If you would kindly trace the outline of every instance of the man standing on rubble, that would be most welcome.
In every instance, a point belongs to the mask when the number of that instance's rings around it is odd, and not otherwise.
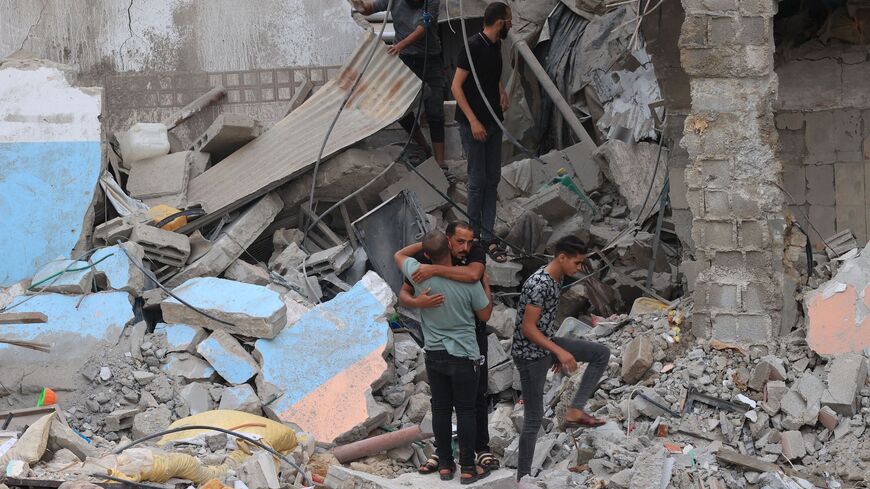
[[[468,182],[468,213],[478,235],[487,247],[487,251],[494,260],[502,263],[507,258],[504,250],[492,235],[496,214],[497,191],[501,176],[501,154],[502,132],[496,120],[486,105],[486,100],[499,120],[503,120],[503,113],[508,107],[508,97],[500,80],[502,71],[501,40],[506,38],[512,23],[511,9],[504,2],[492,2],[486,8],[484,14],[484,29],[467,40],[470,58],[463,48],[460,53],[451,89],[460,110],[456,110],[456,120],[459,124],[460,133],[467,158]],[[483,93],[479,89],[471,72],[472,63]]]
[[[438,17],[440,0],[393,0],[390,14],[395,31],[395,43],[387,49],[389,54],[396,55],[424,82],[423,95],[423,102],[432,142],[432,152],[438,165],[446,172],[445,155],[445,120],[443,107],[445,95],[445,83],[441,44],[438,32]],[[353,0],[353,7],[364,15],[385,11],[388,6],[388,0]],[[399,121],[403,128],[412,135],[417,143],[428,150],[429,146],[418,125],[414,126],[416,118],[412,112]]]
[[[517,309],[516,327],[512,347],[512,355],[520,374],[524,404],[524,422],[519,441],[517,480],[530,473],[538,433],[540,429],[544,412],[543,392],[548,370],[573,374],[577,369],[577,361],[588,362],[578,388],[565,415],[565,428],[585,426],[591,427],[603,425],[605,421],[591,416],[584,411],[584,406],[596,388],[608,364],[610,352],[606,346],[593,342],[572,338],[554,337],[557,327],[555,319],[564,277],[577,273],[585,258],[586,244],[575,236],[569,235],[556,242],[554,258],[546,265],[530,276],[523,285]]]
[[[443,302],[439,307],[421,309],[426,368],[431,390],[432,420],[439,461],[438,468],[442,480],[452,480],[455,469],[452,447],[452,411],[456,411],[460,455],[461,483],[467,484],[487,476],[490,472],[476,463],[474,453],[476,432],[475,419],[475,404],[481,356],[475,333],[475,318],[484,322],[489,319],[492,309],[491,293],[484,282],[464,283],[436,276],[417,282],[414,277],[421,264],[412,257],[397,252],[394,257],[404,276],[412,281],[417,296],[442,296]],[[451,268],[452,260],[447,236],[439,231],[432,231],[423,236],[422,249],[432,264]]]
[[[422,243],[414,243],[400,250],[398,254],[414,258],[421,264],[412,277],[415,282],[420,283],[434,276],[466,283],[481,282],[488,291],[488,278],[485,273],[486,253],[481,244],[475,240],[472,226],[468,222],[456,221],[448,224],[446,232],[452,259],[452,266],[442,266],[434,264],[423,253]],[[475,408],[476,427],[475,450],[477,463],[486,469],[495,470],[499,468],[499,463],[489,447],[489,432],[487,392],[488,388],[488,334],[486,321],[476,320],[476,336],[478,347],[483,358],[478,379]],[[399,294],[399,303],[407,307],[418,309],[427,309],[441,306],[445,300],[442,294],[432,295],[426,292],[414,297],[414,288],[410,280],[406,280]],[[425,474],[438,470],[438,455],[436,454],[419,468],[419,472]]]

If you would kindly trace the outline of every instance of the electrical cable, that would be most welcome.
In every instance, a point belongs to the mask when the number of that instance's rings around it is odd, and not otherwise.
[[[42,284],[48,281],[65,273],[81,271],[93,268],[98,264],[115,254],[111,253],[92,264],[89,261],[88,265],[83,267],[70,269],[68,268],[56,273],[51,275],[40,281],[31,285],[27,290],[32,290]]]
[[[69,265],[48,284],[46,285],[34,294],[27,297],[20,302],[15,303],[2,308],[0,308],[0,312],[6,312],[18,307],[34,298],[43,294],[46,289],[58,281],[62,273],[70,270],[72,266],[76,264],[79,261],[88,257],[97,251],[99,248],[94,248],[86,251],[71,261]]]
[[[349,100],[353,95],[361,80],[368,68],[377,50],[381,44],[387,23],[391,16],[391,9],[394,0],[388,0],[385,17],[378,37],[373,43],[366,61],[355,80],[349,89],[326,133],[319,151],[312,173],[312,180],[309,198],[309,206],[310,210],[314,215],[314,197],[317,180],[317,175],[328,140],[340,116]]]
[[[664,135],[662,131],[659,131],[659,142],[656,161],[645,198],[642,206],[637,215],[642,216],[646,208],[653,187],[660,163],[664,140]],[[666,108],[662,120],[662,127],[664,127],[668,116]]]
[[[203,311],[176,295],[162,284],[152,272],[141,265],[135,262],[123,246],[119,246],[130,262],[141,271],[162,290],[185,306],[205,317],[212,320],[228,326],[235,326],[233,323],[217,318]],[[121,239],[117,240],[117,244],[121,245]]]
[[[191,425],[167,429],[135,440],[127,444],[112,451],[112,454],[118,454],[131,447],[152,439],[179,432],[197,430],[207,430],[218,431],[236,437],[254,445],[268,452],[286,462],[296,469],[303,477],[307,485],[312,485],[313,483],[305,472],[296,462],[265,444],[246,435],[230,430],[218,427],[206,425]]]

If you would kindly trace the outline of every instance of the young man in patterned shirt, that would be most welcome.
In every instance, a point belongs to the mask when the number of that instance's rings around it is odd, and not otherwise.
[[[583,408],[595,389],[608,363],[610,352],[606,346],[593,342],[572,338],[554,337],[558,327],[555,320],[564,276],[576,274],[585,258],[586,245],[576,236],[566,236],[555,244],[555,256],[549,263],[530,276],[523,285],[517,310],[516,327],[513,339],[512,355],[520,374],[524,404],[524,422],[519,444],[517,480],[530,473],[537,435],[541,426],[544,411],[543,402],[543,391],[548,370],[570,374],[577,370],[577,361],[588,363],[579,386],[566,413],[565,427],[600,426],[605,422],[586,413]]]

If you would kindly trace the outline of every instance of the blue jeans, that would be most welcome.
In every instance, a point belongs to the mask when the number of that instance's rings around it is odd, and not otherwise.
[[[482,142],[474,139],[469,125],[460,122],[459,130],[465,152],[467,156],[468,190],[468,199],[467,211],[476,234],[486,243],[494,238],[493,231],[496,214],[497,191],[501,176],[501,154],[502,132],[498,125],[494,123],[485,126],[488,138]]]

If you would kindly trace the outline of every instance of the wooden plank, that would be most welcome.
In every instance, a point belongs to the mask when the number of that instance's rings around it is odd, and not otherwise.
[[[32,424],[47,414],[55,413],[64,424],[68,425],[65,415],[58,409],[57,405],[19,409],[0,412],[0,429],[11,431],[19,431]],[[5,421],[10,418],[8,425]]]
[[[310,79],[306,79],[304,83],[297,88],[296,92],[291,99],[289,105],[287,112],[285,113],[285,117],[291,113],[305,102],[315,86]]]
[[[47,317],[45,314],[38,312],[24,312],[22,313],[0,313],[0,324],[24,324],[47,323]]]
[[[822,479],[816,476],[799,472],[789,467],[782,467],[776,464],[765,461],[756,457],[747,456],[731,450],[719,449],[716,454],[718,460],[725,463],[742,467],[755,472],[782,472],[787,475],[803,479],[819,487],[824,488],[828,487],[827,483]]]

